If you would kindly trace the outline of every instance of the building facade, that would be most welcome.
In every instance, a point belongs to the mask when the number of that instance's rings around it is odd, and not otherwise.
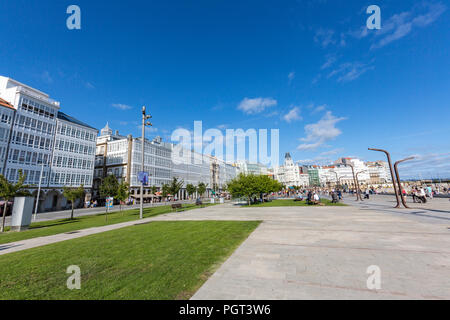
[[[3,139],[0,143],[0,147],[6,148],[2,170],[3,175],[11,182],[18,182],[20,169],[26,177],[25,184],[29,186],[29,191],[36,195],[39,182],[42,188],[38,205],[39,212],[63,209],[67,206],[67,202],[62,195],[62,186],[68,186],[77,187],[84,184],[87,188],[85,190],[88,197],[91,191],[95,145],[96,130],[61,112],[59,103],[49,98],[47,94],[10,78],[0,76],[0,97],[13,108],[12,118],[4,122],[1,128],[5,130],[9,127],[9,136],[7,140]],[[2,117],[10,117],[11,113],[2,106]],[[63,133],[62,128],[66,128]]]
[[[185,200],[188,196],[186,192],[186,185],[191,184],[196,186],[201,182],[208,186],[208,196],[212,190],[219,191],[223,190],[227,182],[236,176],[236,168],[217,158],[192,151],[188,151],[189,157],[176,162],[172,161],[175,144],[163,142],[159,136],[152,140],[145,139],[144,172],[150,173],[148,184],[144,189],[144,196],[151,196],[151,187],[155,186],[159,192],[164,184],[169,184],[174,177],[183,181],[183,186],[176,198]],[[118,180],[127,182],[130,186],[131,195],[136,198],[140,195],[140,188],[141,184],[137,176],[142,170],[142,139],[129,136],[121,136],[117,131],[113,133],[108,124],[102,129],[97,141],[94,180],[94,196],[99,198],[99,187],[102,180],[108,175],[115,175]]]
[[[309,172],[303,167],[298,166],[300,165],[295,164],[291,157],[290,153],[286,153],[285,158],[284,165],[280,166],[274,168],[274,176],[276,180],[283,184],[287,187],[293,187],[295,186],[306,187],[310,185],[310,181]]]

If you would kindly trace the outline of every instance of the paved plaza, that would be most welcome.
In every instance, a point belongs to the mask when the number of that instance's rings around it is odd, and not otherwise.
[[[163,215],[146,219],[84,230],[80,233],[65,234],[26,240],[0,246],[0,254],[7,253],[96,233],[152,221],[179,220],[262,220],[261,224],[218,270],[206,282],[191,299],[208,299],[450,299],[450,199],[436,199],[425,205],[411,203],[412,209],[392,209],[395,200],[394,196],[377,196],[358,204],[351,196],[344,200],[352,206],[342,207],[263,207],[243,208],[228,204]],[[369,290],[366,283],[368,278],[367,267],[377,265],[381,271],[381,290]]]

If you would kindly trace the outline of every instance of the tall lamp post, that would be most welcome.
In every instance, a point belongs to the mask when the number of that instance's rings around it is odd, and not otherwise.
[[[351,167],[352,171],[353,178],[356,190],[356,194],[357,200],[356,200],[357,202],[360,198],[359,188],[359,184],[355,175],[354,168],[353,164],[347,163],[345,163],[345,165]]]
[[[397,161],[394,165],[394,168],[398,185],[399,191],[400,189],[400,194],[401,200],[405,208],[409,208],[406,203],[406,201],[402,191],[403,190],[398,170],[398,165],[403,162],[411,160],[415,159],[413,158],[415,157],[410,157],[405,159]]]
[[[358,188],[357,193],[358,191],[357,202],[359,198],[360,201],[363,201],[360,190],[359,185],[359,180],[358,178],[359,174],[367,172],[368,171],[364,170],[359,172],[356,174],[356,181],[358,185]]]
[[[394,189],[394,192],[396,197],[397,205],[394,207],[396,208],[400,208],[400,201],[396,184],[396,181],[394,175],[394,171],[392,165],[390,154],[388,151],[382,149],[378,149],[370,148],[368,150],[372,151],[376,151],[385,153],[387,157],[389,166],[390,168],[391,177]]]
[[[148,126],[152,126],[152,124],[148,120],[152,118],[152,116],[146,114],[146,108],[144,105],[142,108],[142,139],[141,144],[142,142],[141,157],[141,166],[142,178],[140,190],[140,219],[143,219],[143,201],[144,185],[145,181],[144,176],[145,168],[144,170],[145,152],[145,127]]]
[[[338,190],[340,185],[339,183],[340,179],[339,181],[338,173],[335,171],[330,170],[330,172],[334,173],[336,176],[336,183]]]

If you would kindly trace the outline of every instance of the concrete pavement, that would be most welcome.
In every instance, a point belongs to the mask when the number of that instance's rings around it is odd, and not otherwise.
[[[450,215],[447,202],[434,201],[425,208],[396,210],[391,209],[393,197],[381,196],[359,204],[346,198],[352,207],[297,207],[241,208],[228,204],[163,215],[138,221],[132,221],[120,224],[84,230],[80,232],[26,240],[21,242],[2,245],[12,247],[0,249],[0,254],[71,239],[86,235],[153,221],[200,220],[262,220],[263,222],[198,291],[191,299],[406,299],[450,299]],[[381,290],[369,290],[366,283],[369,276],[367,267],[377,265],[381,271]],[[418,215],[417,211],[425,212]]]

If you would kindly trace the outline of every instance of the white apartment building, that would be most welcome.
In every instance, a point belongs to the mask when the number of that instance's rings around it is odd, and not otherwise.
[[[12,124],[15,111],[14,106],[7,102],[7,101],[0,98],[0,174],[4,174],[4,169],[5,169],[7,153]]]
[[[291,153],[286,153],[285,157],[285,161],[283,165],[274,168],[274,175],[276,180],[283,184],[287,187],[291,187],[296,186],[306,187],[310,184],[308,172],[304,171],[302,167],[294,163],[290,154]]]
[[[83,184],[87,187],[86,192],[89,197],[91,190],[93,169],[95,137],[97,133],[96,129],[92,128],[65,114],[60,112],[60,104],[52,99],[45,93],[10,78],[0,76],[0,97],[14,108],[11,122],[9,138],[6,147],[2,173],[9,181],[16,182],[19,176],[19,169],[26,175],[25,183],[30,187],[29,191],[35,194],[40,180],[42,188],[39,206],[39,212],[65,208],[67,204],[62,194],[62,187],[67,185],[75,187]],[[59,143],[55,151],[55,142],[66,141],[67,145]],[[62,132],[63,127],[70,128],[70,132],[66,131]],[[7,115],[2,106],[2,117]],[[6,121],[1,128],[6,129]],[[57,125],[61,130],[57,133]]]
[[[152,141],[145,139],[144,172],[149,172],[149,183],[144,189],[144,196],[150,197],[150,187],[155,186],[160,190],[164,184],[170,184],[174,176],[184,181],[183,188],[177,196],[180,199],[187,199],[187,194],[185,188],[187,184],[197,185],[202,182],[208,185],[208,196],[212,189],[222,190],[227,182],[236,176],[236,168],[214,157],[197,153],[193,151],[190,152],[190,159],[184,159],[179,163],[173,163],[172,158],[172,153],[175,146],[170,143],[163,142],[159,136]],[[94,191],[95,197],[99,196],[98,189],[103,178],[111,174],[115,175],[119,181],[123,180],[130,184],[131,195],[137,197],[140,193],[141,184],[138,180],[138,173],[142,171],[142,138],[134,138],[130,135],[126,137],[122,136],[116,131],[114,134],[107,124],[97,139],[97,147],[94,178]]]
[[[259,163],[250,163],[247,161],[239,161],[234,164],[237,169],[238,174],[242,173],[248,175],[248,174],[261,175],[268,175],[268,168],[266,165]]]

